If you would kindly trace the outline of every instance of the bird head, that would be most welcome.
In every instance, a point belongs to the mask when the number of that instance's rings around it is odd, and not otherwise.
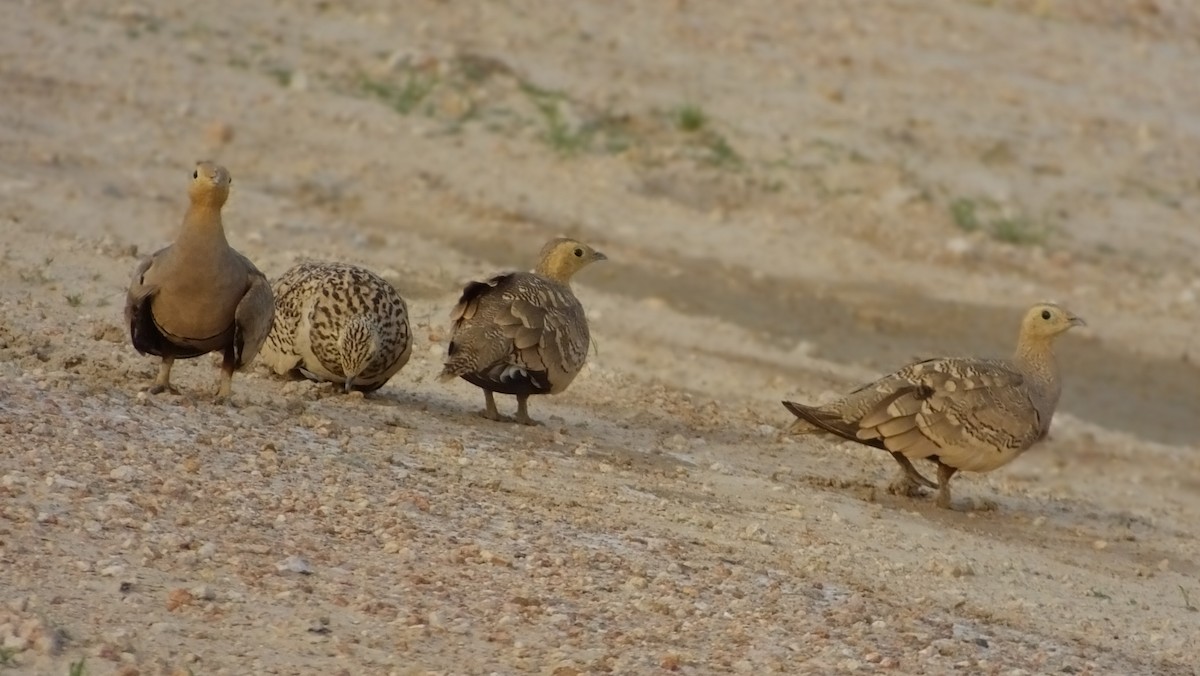
[[[201,204],[218,208],[223,206],[228,197],[232,179],[230,174],[226,168],[222,166],[209,161],[198,161],[195,166],[189,190],[189,197],[194,204]]]
[[[570,238],[557,238],[546,243],[541,250],[540,259],[535,272],[555,280],[566,283],[580,270],[593,262],[608,260],[605,255],[586,244]]]
[[[1022,322],[1021,330],[1022,336],[1031,339],[1041,339],[1045,340],[1053,338],[1076,326],[1086,326],[1086,322],[1081,318],[1059,304],[1049,301],[1044,301],[1033,305],[1026,313]]]
[[[354,380],[363,373],[371,363],[379,348],[379,333],[374,321],[363,315],[356,315],[347,321],[342,327],[339,333],[338,344],[340,360],[343,374],[345,378],[345,388],[348,392]]]

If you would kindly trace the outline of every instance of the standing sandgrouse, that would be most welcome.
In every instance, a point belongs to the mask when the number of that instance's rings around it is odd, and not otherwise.
[[[800,433],[823,432],[889,451],[902,466],[892,490],[909,493],[918,484],[935,487],[912,467],[910,459],[930,459],[938,465],[937,506],[950,508],[949,480],[958,471],[988,472],[1005,465],[1046,436],[1060,396],[1061,384],[1052,346],[1054,339],[1072,327],[1086,325],[1083,320],[1059,305],[1047,302],[1034,305],[1023,317],[1015,355],[1010,359],[937,358],[916,362],[825,405],[815,407],[784,401],[784,406],[799,418],[791,429]]]
[[[412,339],[406,302],[391,284],[370,270],[350,264],[329,262],[303,262],[289,269],[275,282],[276,316],[274,326],[263,349],[262,358],[278,375],[296,372],[313,380],[340,383],[345,391],[371,392],[381,387],[408,362],[412,351]]]
[[[262,273],[246,258],[228,245],[220,212],[229,195],[231,176],[225,168],[210,162],[198,162],[189,189],[190,204],[175,242],[139,262],[126,297],[125,316],[133,346],[141,353],[162,357],[161,368],[149,392],[175,391],[169,382],[173,360],[191,358],[215,351],[224,353],[216,401],[228,401],[233,373],[253,360],[271,328],[274,309],[271,289]]]
[[[516,422],[529,425],[537,424],[527,413],[527,397],[537,394],[555,394],[564,391],[584,365],[590,345],[590,337],[584,309],[568,284],[574,274],[591,263],[606,260],[606,256],[587,245],[572,239],[558,237],[543,246],[535,271],[502,273],[482,282],[469,282],[451,313],[452,333],[441,377],[445,381],[459,376],[484,390],[486,408],[482,415],[491,420],[505,420],[497,413],[494,392],[516,395],[518,404]]]

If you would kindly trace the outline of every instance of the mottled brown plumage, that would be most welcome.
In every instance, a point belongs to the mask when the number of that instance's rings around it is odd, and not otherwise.
[[[224,354],[216,399],[225,402],[230,394],[232,373],[254,360],[271,327],[274,309],[271,290],[264,276],[250,261],[227,244],[220,212],[228,197],[232,177],[224,167],[205,161],[196,164],[189,190],[190,204],[175,242],[142,260],[136,268],[127,294],[125,316],[133,345],[141,353],[162,357],[162,365],[150,392],[174,391],[169,381],[173,360],[195,357],[218,350]]]
[[[911,466],[910,459],[930,459],[938,465],[938,506],[950,507],[949,479],[959,470],[987,472],[1006,465],[1046,435],[1062,389],[1052,347],[1055,337],[1084,321],[1055,303],[1039,303],[1028,310],[1023,319],[1014,358],[1008,360],[994,359],[939,358],[917,362],[854,391],[837,401],[818,407],[782,402],[798,417],[793,432],[824,432],[891,452],[903,469],[893,487],[907,492],[919,484],[934,487]]]
[[[516,395],[518,403],[516,421],[526,424],[536,424],[527,414],[527,400],[530,395],[559,393],[566,389],[585,363],[590,342],[587,320],[582,306],[572,291],[569,283],[573,275],[588,264],[607,259],[603,254],[578,241],[560,237],[543,246],[537,268],[532,272],[514,272],[499,274],[483,282],[470,282],[452,311],[452,334],[441,378],[445,381],[459,376],[484,390],[486,407],[483,415],[489,419],[501,420],[494,401],[494,392]]]
[[[305,262],[288,269],[273,285],[276,307],[275,321],[262,352],[262,359],[279,375],[294,373],[316,380],[340,383],[346,391],[354,389],[369,393],[381,387],[408,362],[412,351],[412,339],[406,303],[393,286],[381,277],[367,269],[345,263]]]

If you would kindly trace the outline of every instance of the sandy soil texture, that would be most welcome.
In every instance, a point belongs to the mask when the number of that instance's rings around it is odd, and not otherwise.
[[[1200,407],[1199,268],[1200,6],[1185,0],[1049,0],[841,2],[818,0],[535,2],[376,0],[219,3],[8,0],[0,10],[0,674],[124,674],[507,674],[802,673],[1197,674],[1200,618]],[[208,357],[175,366],[182,395],[146,395],[157,364],[132,350],[119,313],[136,258],[170,241],[181,217],[193,160],[218,159],[235,177],[225,219],[230,240],[272,278],[305,257],[362,263],[388,278],[408,298],[418,341],[411,363],[374,396],[342,395],[323,385],[277,380],[259,365],[234,378],[234,406],[211,405],[218,369]],[[955,481],[962,512],[883,492],[894,463],[872,449],[789,435],[781,399],[819,400],[922,355],[1008,353],[1024,306],[1043,297],[1062,300],[1091,325],[1059,342],[1066,389],[1049,440],[1004,470]],[[577,278],[596,342],[588,367],[565,394],[531,402],[536,429],[483,421],[476,387],[436,381],[451,307],[463,282],[502,269],[527,268],[545,238],[579,236],[610,256]]]

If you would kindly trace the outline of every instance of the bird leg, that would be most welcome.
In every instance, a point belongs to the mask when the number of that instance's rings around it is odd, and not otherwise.
[[[915,469],[908,457],[898,452],[892,452],[891,455],[901,467],[904,475],[910,482],[920,486],[933,489],[938,488],[938,485],[927,479]]]
[[[493,392],[484,388],[485,400],[485,410],[480,413],[481,416],[487,419],[495,421],[505,421],[505,417],[500,415],[496,406]]]
[[[170,375],[174,360],[174,357],[167,356],[162,358],[158,375],[153,383],[148,390],[150,394],[158,394],[164,392],[168,392],[172,394],[178,394],[178,390],[170,384]]]
[[[530,418],[527,409],[527,402],[529,395],[516,395],[518,406],[515,421],[524,425],[535,426],[541,423]]]
[[[936,503],[938,507],[946,509],[952,509],[951,504],[951,496],[949,488],[949,482],[951,478],[958,470],[943,463],[938,460],[938,494],[936,499]]]
[[[224,350],[218,389],[213,403],[220,404],[227,403],[231,393],[231,385],[233,373],[236,369],[236,363],[235,350],[232,343]]]

